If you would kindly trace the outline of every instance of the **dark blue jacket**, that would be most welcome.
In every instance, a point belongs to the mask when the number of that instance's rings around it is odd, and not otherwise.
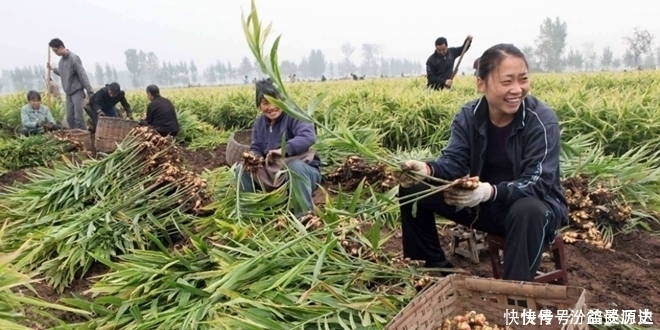
[[[512,163],[515,180],[511,182],[504,182],[494,185],[493,201],[510,205],[517,200],[526,197],[534,197],[542,199],[561,223],[566,223],[568,218],[567,206],[560,180],[560,129],[557,116],[551,108],[529,94],[523,101],[514,119],[514,128],[506,143],[507,155]],[[432,170],[432,176],[448,180],[452,180],[466,175],[479,176],[483,166],[487,140],[488,108],[487,101],[483,97],[466,104],[455,117],[451,126],[451,138],[437,160],[428,163]]]
[[[283,157],[289,157],[299,155],[308,151],[316,142],[315,124],[298,120],[289,116],[284,112],[276,120],[272,122],[264,115],[260,115],[255,122],[252,134],[252,142],[249,150],[258,155],[263,157],[271,150],[280,149],[283,135],[286,141],[286,155]],[[320,168],[320,157],[315,153],[314,160],[309,164],[314,167]]]

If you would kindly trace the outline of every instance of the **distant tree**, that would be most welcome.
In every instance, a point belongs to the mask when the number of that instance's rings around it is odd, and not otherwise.
[[[210,84],[215,84],[217,81],[217,75],[215,65],[211,65],[204,70],[203,74],[205,81],[209,83]]]
[[[623,63],[624,66],[630,68],[636,68],[637,66],[636,62],[635,61],[635,57],[631,50],[629,48],[624,54],[622,59]]]
[[[558,17],[556,17],[554,21],[549,17],[545,19],[540,27],[540,33],[536,40],[537,51],[536,54],[538,56],[543,69],[552,72],[558,72],[562,70],[562,57],[566,46],[567,30],[567,24]]]
[[[346,42],[341,45],[341,51],[344,57],[339,67],[339,75],[344,76],[356,70],[356,67],[351,60],[351,56],[352,56],[356,49],[350,42]]]
[[[307,57],[303,56],[299,64],[298,65],[298,71],[300,74],[300,76],[306,77],[310,77],[310,70],[309,61]]]
[[[613,62],[613,53],[610,47],[608,46],[603,49],[603,52],[600,59],[601,63],[601,67],[606,70],[609,70],[610,66],[612,66]]]
[[[105,63],[105,67],[104,74],[106,81],[111,82],[115,81],[113,75],[112,67],[107,63]]]
[[[293,74],[297,73],[298,69],[298,67],[296,63],[288,60],[283,60],[280,64],[280,69],[282,76],[287,77],[292,74]]]
[[[584,63],[584,59],[582,53],[576,50],[571,48],[568,53],[567,57],[566,58],[566,64],[568,67],[577,71],[581,71],[583,67]]]
[[[644,59],[644,63],[643,67],[648,70],[655,70],[656,66],[655,61],[656,63],[656,60],[654,54],[648,54]]]
[[[650,53],[652,50],[652,45],[654,37],[648,30],[644,29],[635,28],[632,34],[628,36],[624,37],[624,42],[628,45],[630,53],[633,57],[633,67],[637,67],[639,65],[642,55]]]
[[[95,64],[95,79],[97,83],[97,85],[103,86],[104,85],[105,77],[103,68],[101,64],[97,62]]]
[[[227,63],[226,70],[225,68],[227,77],[232,79],[232,82],[234,82],[237,76],[238,72],[232,65],[231,61],[228,61]]]
[[[136,88],[140,86],[140,81],[141,75],[144,69],[145,61],[141,58],[144,52],[140,51],[139,53],[136,49],[128,49],[125,51],[126,65],[127,69],[130,73],[133,86]],[[146,57],[146,53],[144,56]]]
[[[189,67],[191,79],[192,83],[197,83],[198,77],[198,69],[194,61],[194,60],[191,59]]]
[[[363,43],[361,47],[362,55],[362,59],[361,67],[364,74],[369,75],[376,76],[378,73],[378,65],[376,57],[380,52],[379,45],[367,43]]]
[[[311,50],[308,57],[309,65],[309,73],[312,78],[316,79],[320,79],[323,74],[324,74],[326,70],[327,62],[323,53],[320,49],[315,50]]]
[[[238,68],[238,73],[241,77],[248,76],[252,74],[254,69],[250,60],[246,55],[242,59],[240,64]]]
[[[612,62],[612,66],[614,69],[618,69],[621,65],[621,59],[619,58],[614,58]]]
[[[583,44],[583,50],[582,52],[584,60],[584,64],[585,70],[590,71],[594,71],[596,65],[597,55],[595,51],[594,50],[594,43],[592,42],[587,42]]]

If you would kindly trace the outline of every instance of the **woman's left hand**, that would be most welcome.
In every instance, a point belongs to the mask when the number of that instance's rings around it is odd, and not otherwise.
[[[460,207],[474,207],[489,200],[493,193],[494,188],[489,183],[479,182],[479,183],[476,189],[471,190],[454,187],[449,189],[444,192],[445,201],[448,205],[452,205]]]

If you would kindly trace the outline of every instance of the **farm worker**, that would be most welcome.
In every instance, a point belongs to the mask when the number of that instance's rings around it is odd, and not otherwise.
[[[43,133],[44,131],[59,130],[60,128],[53,117],[49,108],[41,103],[41,97],[40,93],[34,90],[32,90],[27,93],[27,98],[28,104],[22,107],[21,111],[22,131],[22,135],[30,135]]]
[[[127,101],[125,96],[125,92],[121,90],[120,85],[116,82],[112,82],[91,95],[88,105],[85,108],[85,110],[92,120],[93,126],[96,127],[98,118],[98,116],[119,117],[116,107],[116,103],[120,103],[125,110],[128,118],[132,120],[133,118],[130,105]]]
[[[466,47],[465,52],[470,48],[472,36],[468,35],[463,45],[459,47],[454,47],[448,48],[447,38],[441,37],[437,38],[435,42],[435,50],[432,55],[430,55],[426,62],[427,82],[427,88],[431,88],[435,90],[440,90],[446,88],[451,88],[453,82],[452,77],[455,61],[461,54]]]
[[[464,105],[453,119],[449,142],[437,160],[428,162],[408,160],[401,167],[412,172],[414,179],[402,185],[399,192],[402,203],[409,195],[428,188],[420,174],[452,181],[466,175],[479,177],[478,187],[472,190],[456,188],[418,200],[414,216],[412,203],[401,206],[404,256],[416,260],[425,260],[427,267],[452,268],[440,245],[435,225],[434,213],[467,227],[505,237],[506,241],[504,253],[503,278],[509,280],[532,281],[540,264],[543,245],[552,241],[559,226],[567,222],[567,205],[560,183],[560,130],[557,116],[552,109],[534,96],[528,95],[530,88],[528,65],[523,53],[512,44],[498,44],[485,51],[480,59],[477,86],[483,96]]]
[[[140,122],[140,125],[150,127],[157,131],[162,136],[171,136],[176,137],[179,131],[178,117],[173,104],[170,100],[161,96],[158,85],[153,84],[146,87],[147,96],[150,101],[147,107],[146,114],[146,118]]]
[[[62,87],[66,95],[66,117],[69,128],[76,128],[86,130],[87,126],[84,119],[83,105],[83,101],[86,97],[84,91],[85,89],[90,96],[94,92],[86,72],[79,56],[66,48],[62,40],[55,38],[50,41],[49,45],[54,53],[61,57],[57,68],[53,68],[49,62],[47,65],[48,69],[53,71],[53,73],[61,77]]]
[[[313,210],[313,193],[321,182],[320,157],[311,148],[316,142],[316,133],[314,124],[296,119],[290,116],[273,104],[269,103],[265,96],[281,99],[280,94],[273,84],[271,79],[261,79],[256,82],[256,107],[261,111],[261,115],[256,119],[252,133],[252,139],[249,151],[256,156],[265,158],[269,168],[282,163],[277,160],[284,159],[288,170],[294,173],[294,179],[290,182],[295,186],[293,190],[300,193],[301,201],[295,199],[293,205],[294,213],[298,218],[302,217]],[[260,178],[254,178],[250,173],[243,171],[240,179],[239,190],[255,192],[255,180],[261,190],[268,190],[267,184]],[[284,151],[281,147],[283,138],[287,141]],[[236,174],[241,173],[241,165],[237,165]]]

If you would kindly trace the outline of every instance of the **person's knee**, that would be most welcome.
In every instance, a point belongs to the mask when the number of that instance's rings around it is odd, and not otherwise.
[[[309,165],[307,165],[304,161],[296,159],[291,161],[287,164],[288,169],[293,172],[300,174],[304,173]]]
[[[551,211],[543,201],[535,197],[524,197],[513,203],[509,211],[509,221],[512,221],[511,225],[520,225],[521,222],[528,226],[532,224],[531,222],[543,226],[547,226],[551,218]]]

